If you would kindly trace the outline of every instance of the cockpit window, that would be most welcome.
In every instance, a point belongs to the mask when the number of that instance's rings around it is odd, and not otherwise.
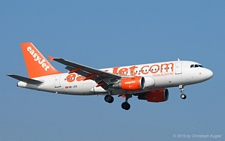
[[[199,67],[204,68],[202,65],[198,64],[192,64],[191,63],[190,68],[198,68]]]

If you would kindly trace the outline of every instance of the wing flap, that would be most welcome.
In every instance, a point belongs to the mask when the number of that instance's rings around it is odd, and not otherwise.
[[[86,77],[87,76],[91,75],[91,74],[85,71],[81,70],[78,70],[75,72],[81,75]],[[70,66],[66,66],[65,69],[69,70],[70,72],[76,68]]]
[[[18,80],[21,81],[32,84],[39,84],[43,83],[43,82],[33,79],[24,77],[22,76],[11,74],[8,75],[8,76]]]

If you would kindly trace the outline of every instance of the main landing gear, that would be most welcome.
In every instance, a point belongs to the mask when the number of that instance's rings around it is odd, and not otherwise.
[[[184,93],[184,86],[183,85],[179,85],[179,90],[180,88],[181,96],[180,94],[181,99],[186,99],[186,95]]]
[[[132,95],[130,95],[126,94],[125,97],[126,97],[125,102],[122,103],[121,106],[124,110],[129,110],[130,108],[130,104],[128,103],[128,99],[132,97]]]
[[[128,99],[132,97],[132,95],[131,95],[126,94],[125,97],[126,97],[125,102],[122,103],[121,106],[124,110],[129,110],[131,106],[130,105],[128,102]],[[104,99],[106,102],[111,103],[115,100],[114,99],[112,95],[109,94],[105,96]]]
[[[111,95],[106,95],[104,99],[106,102],[111,103],[115,100],[114,99]]]

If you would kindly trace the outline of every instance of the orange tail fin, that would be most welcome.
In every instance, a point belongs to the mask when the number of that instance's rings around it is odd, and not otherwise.
[[[32,78],[43,76],[55,74],[59,74],[60,72],[55,69],[47,60],[38,50],[31,42],[24,42],[26,43],[21,43],[21,46],[24,57],[25,62],[29,77]]]

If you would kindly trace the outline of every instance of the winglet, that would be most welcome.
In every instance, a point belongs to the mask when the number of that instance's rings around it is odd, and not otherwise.
[[[55,57],[49,56],[48,57],[51,63],[54,59],[54,58]]]

